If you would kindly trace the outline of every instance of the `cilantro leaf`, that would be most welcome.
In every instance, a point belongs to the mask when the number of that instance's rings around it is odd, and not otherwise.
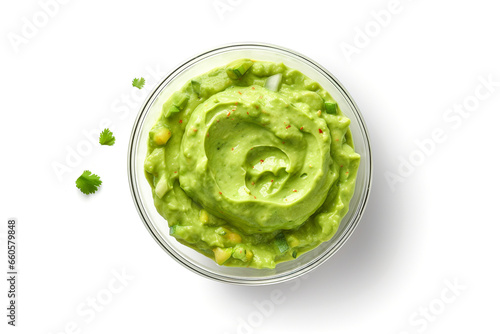
[[[133,86],[139,88],[137,89],[142,89],[145,83],[145,79],[141,77],[140,79],[136,78],[134,78],[132,84]]]
[[[85,170],[80,177],[76,180],[76,184],[77,188],[81,190],[83,194],[91,194],[95,193],[98,189],[102,182],[99,176],[91,173],[89,170]]]
[[[99,142],[101,145],[105,145],[112,146],[115,142],[115,138],[112,132],[107,128],[105,128],[101,133],[99,138]]]

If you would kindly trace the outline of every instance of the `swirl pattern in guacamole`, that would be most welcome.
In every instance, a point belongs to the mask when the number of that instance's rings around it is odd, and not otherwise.
[[[336,102],[323,88],[300,72],[278,63],[240,59],[224,67],[218,68],[193,79],[164,103],[162,115],[151,131],[145,167],[146,175],[153,189],[153,196],[157,210],[168,222],[171,234],[180,242],[213,259],[221,265],[261,268],[273,268],[280,262],[291,260],[332,238],[346,213],[354,190],[356,175],[360,157],[354,150],[349,128],[350,120],[343,115]]]

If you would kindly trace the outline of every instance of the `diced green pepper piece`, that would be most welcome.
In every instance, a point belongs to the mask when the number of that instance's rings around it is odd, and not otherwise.
[[[174,93],[173,101],[173,105],[177,106],[179,110],[182,110],[186,105],[189,99],[189,97],[188,95],[184,93],[183,93],[178,92]]]
[[[171,105],[165,112],[166,103],[163,109],[165,117],[167,117],[167,118],[173,114],[174,113],[180,112],[180,110],[177,106],[173,105]]]
[[[250,69],[254,62],[252,60],[248,59],[241,59],[233,62],[227,65],[226,70],[228,77],[234,80],[240,79],[246,72]]]
[[[175,92],[169,101],[166,102],[163,107],[163,111],[165,115],[165,117],[168,117],[174,113],[180,112],[186,106],[189,99],[189,97],[186,93]],[[165,108],[169,108],[166,111]]]
[[[279,250],[281,254],[285,253],[289,248],[289,246],[283,233],[282,232],[278,234],[275,239],[275,243]]]
[[[292,253],[292,257],[295,258],[297,257],[297,252],[295,249]]]
[[[195,80],[191,80],[191,83],[194,94],[195,92],[199,97],[201,94],[201,83]]]
[[[330,102],[325,102],[325,108],[327,113],[330,114],[337,114],[337,104],[335,101],[334,103]]]
[[[180,108],[177,106],[176,105],[172,105],[169,110],[170,114],[180,112]]]

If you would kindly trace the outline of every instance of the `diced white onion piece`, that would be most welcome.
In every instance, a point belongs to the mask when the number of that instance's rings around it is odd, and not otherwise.
[[[282,75],[283,74],[279,73],[278,74],[271,76],[266,80],[265,87],[266,88],[273,91],[278,91],[282,80]]]
[[[161,199],[169,189],[169,187],[167,179],[164,177],[163,176],[157,184],[155,190],[156,195]]]

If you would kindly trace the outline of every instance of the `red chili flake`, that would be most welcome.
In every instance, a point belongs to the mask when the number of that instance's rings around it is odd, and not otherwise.
[[[235,102],[236,107],[238,104],[238,102]]]
[[[217,123],[221,121],[219,120],[217,120]]]
[[[274,182],[274,180],[271,180],[271,182]]]
[[[234,118],[230,119],[233,120],[234,120]]]
[[[255,182],[250,183],[253,185],[255,185]]]
[[[303,127],[301,127],[300,130],[303,130]]]
[[[286,122],[283,123],[286,125]]]
[[[250,149],[253,150],[253,148]]]
[[[350,173],[348,172],[347,170],[346,174]]]
[[[336,139],[336,141],[339,141],[339,139]]]
[[[183,119],[179,120],[179,123],[181,123],[181,125],[183,121],[181,120]]]
[[[261,164],[265,161],[261,159],[261,161],[260,159]]]
[[[241,96],[242,93],[239,91],[238,92]]]
[[[177,171],[174,171],[174,173],[177,173]]]
[[[282,143],[283,144],[285,144],[284,140]]]
[[[207,133],[207,137],[209,137],[209,133]]]
[[[196,132],[199,130],[194,128],[193,127],[193,131]]]
[[[227,115],[228,118],[231,114],[231,112],[228,112]]]
[[[259,106],[255,106],[256,109],[259,109]]]
[[[249,112],[247,110],[247,115],[249,115]]]
[[[297,192],[298,191],[294,189],[293,192]]]
[[[254,199],[256,199],[256,196],[254,196]]]
[[[319,129],[319,132],[320,134],[323,133],[322,129]]]
[[[234,151],[234,147],[233,146],[232,151]]]
[[[255,166],[251,167],[254,168],[255,168]]]
[[[252,87],[252,90],[255,90],[255,87]]]
[[[288,125],[287,127],[286,125],[286,129],[290,128],[291,126],[292,125]]]
[[[222,195],[222,192],[219,192],[220,195]]]
[[[343,167],[343,165],[339,166],[342,167]]]

